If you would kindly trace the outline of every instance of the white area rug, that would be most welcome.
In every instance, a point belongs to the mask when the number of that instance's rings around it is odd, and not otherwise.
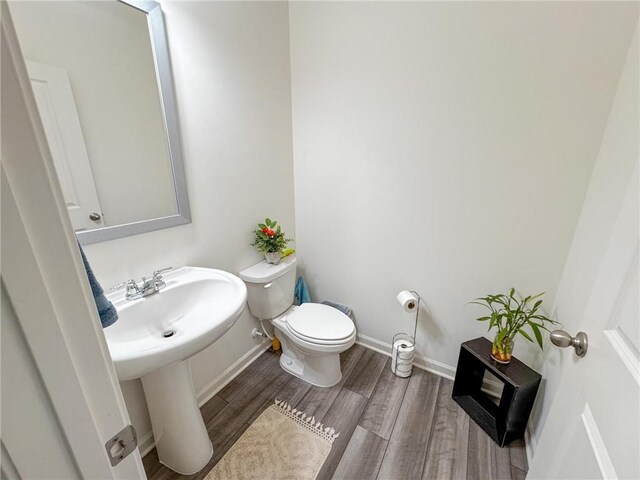
[[[330,451],[333,441],[339,434],[329,427],[325,427],[313,417],[307,416],[302,412],[292,408],[285,402],[276,400],[275,404],[266,409],[226,453],[204,480],[254,480],[276,479],[289,480],[315,479]]]

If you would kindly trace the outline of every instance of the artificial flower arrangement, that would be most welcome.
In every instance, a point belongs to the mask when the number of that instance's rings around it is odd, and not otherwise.
[[[255,239],[251,246],[255,246],[259,252],[264,253],[267,262],[275,264],[279,262],[283,252],[286,250],[287,244],[293,239],[287,238],[280,225],[277,224],[277,221],[266,218],[264,223],[259,223],[258,228],[255,232]]]

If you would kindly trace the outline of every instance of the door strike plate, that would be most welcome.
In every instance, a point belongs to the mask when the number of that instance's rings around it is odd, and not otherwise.
[[[124,429],[119,432],[113,437],[106,442],[105,447],[112,466],[116,466],[127,456],[137,448],[137,437],[135,429],[132,425],[127,425]]]

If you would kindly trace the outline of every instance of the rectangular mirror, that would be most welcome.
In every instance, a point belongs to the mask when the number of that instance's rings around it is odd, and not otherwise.
[[[183,224],[191,221],[178,127],[172,76],[162,12],[159,4],[152,1],[115,1],[9,2],[10,8],[72,224],[82,244],[89,244]]]

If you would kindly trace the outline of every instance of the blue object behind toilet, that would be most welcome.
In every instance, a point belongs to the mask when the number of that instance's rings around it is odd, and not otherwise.
[[[298,305],[302,305],[304,303],[311,303],[311,298],[304,278],[301,275],[297,280],[294,290],[294,294],[295,300]]]

